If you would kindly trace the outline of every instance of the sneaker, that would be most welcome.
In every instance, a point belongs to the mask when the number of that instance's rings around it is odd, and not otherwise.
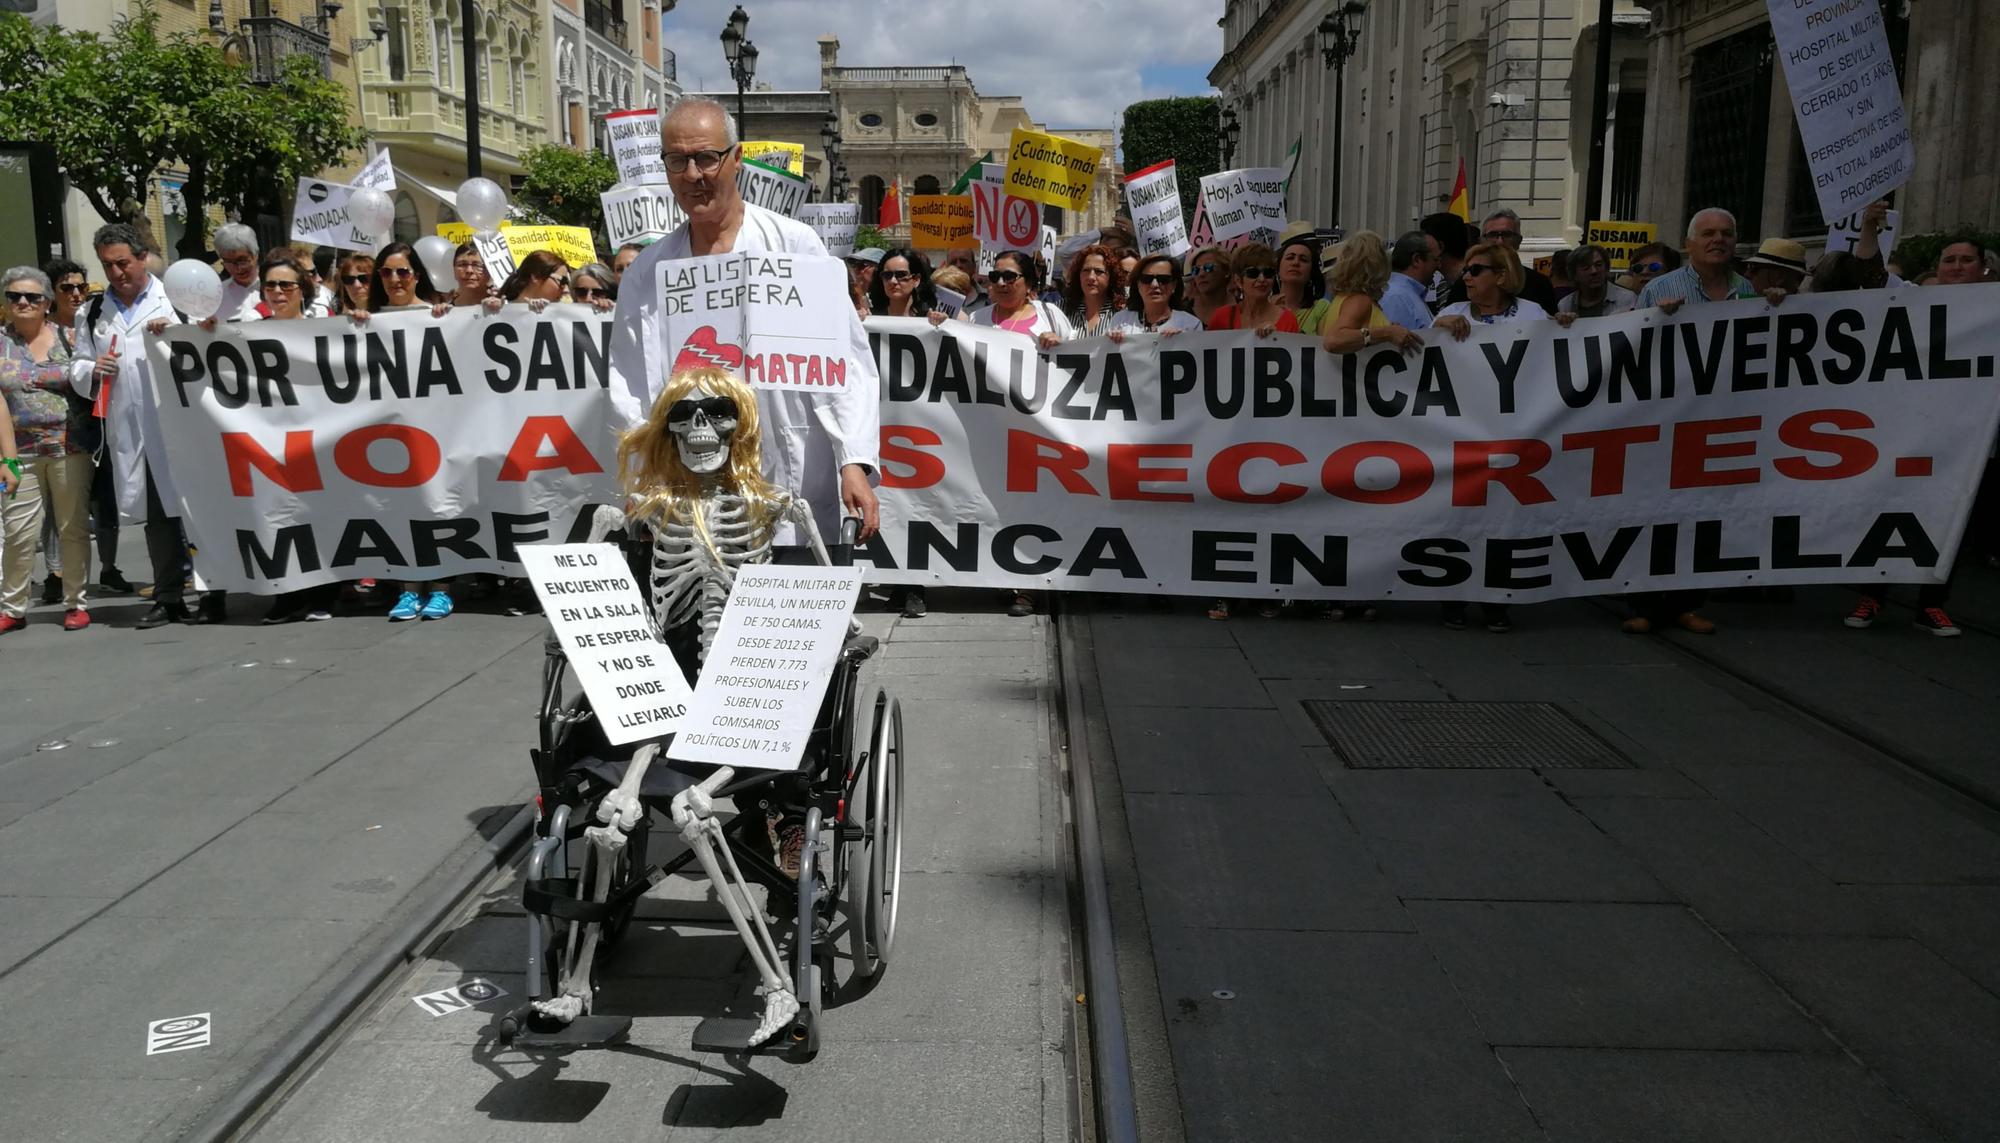
[[[1920,609],[1912,625],[1935,636],[1944,637],[1956,637],[1962,633],[1960,628],[1954,624],[1941,607],[1926,607]]]
[[[1858,600],[1853,609],[1843,620],[1846,627],[1857,629],[1865,629],[1871,627],[1883,608],[1880,601],[1874,597],[1863,595]]]
[[[303,616],[305,622],[318,622],[331,620],[333,616],[329,609],[316,607],[306,611]]]
[[[927,614],[927,603],[923,588],[911,588],[906,591],[902,609],[902,616],[906,618],[924,618]]]
[[[88,612],[80,608],[75,608],[67,611],[64,616],[63,627],[65,631],[75,631],[82,630],[90,626],[91,621]]]
[[[28,621],[25,616],[20,616],[0,614],[0,634],[5,634],[17,630],[26,626]]]
[[[1281,605],[1275,602],[1259,604],[1258,612],[1259,618],[1270,619],[1277,619],[1281,613]]]
[[[130,594],[133,590],[131,583],[115,568],[103,570],[100,579],[100,585],[107,593]]]
[[[1509,617],[1502,615],[1489,618],[1486,624],[1486,629],[1491,633],[1499,634],[1510,633],[1514,628]]]
[[[388,613],[389,620],[398,622],[416,619],[423,605],[423,599],[414,591],[405,591],[400,596],[397,602]]]
[[[453,609],[453,599],[449,593],[440,590],[431,592],[420,612],[421,618],[425,620],[439,620],[451,616]]]
[[[1676,616],[1676,625],[1683,630],[1693,634],[1702,635],[1713,635],[1717,629],[1717,624],[1691,611]]]
[[[1620,626],[1622,633],[1642,635],[1652,633],[1653,627],[1650,619],[1643,616],[1633,616],[1623,621]]]
[[[1024,617],[1033,615],[1035,610],[1034,601],[1026,594],[1016,594],[1006,613],[1011,617]]]
[[[1207,612],[1207,617],[1212,620],[1228,620],[1230,616],[1230,605],[1228,600],[1224,599],[1215,601],[1209,608]]]
[[[39,602],[44,605],[53,605],[63,601],[63,582],[60,576],[51,574],[43,582]]]

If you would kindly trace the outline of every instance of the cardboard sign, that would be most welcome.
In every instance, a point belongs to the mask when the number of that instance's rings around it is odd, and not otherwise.
[[[787,216],[795,216],[797,210],[805,203],[812,185],[802,177],[753,161],[745,160],[740,163],[737,181],[740,193],[745,201]]]
[[[921,250],[946,250],[969,243],[974,236],[974,205],[972,196],[928,195],[912,195],[910,201],[911,246]]]
[[[353,179],[350,185],[356,188],[370,187],[387,191],[394,191],[396,184],[389,149],[385,147],[376,153]]]
[[[660,262],[657,268],[663,357],[670,374],[691,366],[717,365],[737,373],[753,386],[823,392],[847,385],[847,354],[851,351],[853,314],[845,265],[839,258],[800,254],[760,253],[722,254]]]
[[[988,164],[988,175],[969,184],[974,206],[974,231],[982,249],[992,251],[1032,249],[1038,244],[1041,212],[1036,202],[1006,194],[1004,168],[996,164]]]
[[[1861,229],[1861,210],[1834,222],[1827,233],[1826,252],[1843,252],[1852,254],[1859,241]],[[1884,263],[1888,261],[1893,250],[1900,225],[1900,211],[1892,209],[1887,211],[1884,222],[1877,234],[1877,241]]]
[[[827,683],[845,641],[864,572],[859,568],[758,564],[740,568],[704,665],[685,725],[668,750],[673,759],[787,771],[798,766],[817,716]]]
[[[1102,152],[1097,146],[1051,134],[1016,127],[1010,138],[1005,183],[1008,194],[1081,212],[1088,209]]]
[[[1228,171],[1202,177],[1200,195],[1214,239],[1219,242],[1249,236],[1260,230],[1270,231],[1273,239],[1282,232],[1286,218],[1284,203],[1284,172],[1282,168],[1266,167]]]
[[[606,130],[610,140],[621,183],[663,183],[668,180],[662,153],[660,116],[655,109],[636,109],[610,112],[605,115]]]
[[[293,241],[353,250],[375,251],[388,242],[391,236],[369,234],[354,227],[346,206],[356,187],[317,179],[301,178],[298,183],[290,236]]]
[[[573,268],[597,261],[593,233],[588,227],[517,225],[505,229],[501,233],[516,264],[532,252],[547,251],[556,255]]]
[[[1771,26],[1823,218],[1831,224],[1908,182],[1915,164],[1911,131],[1892,56],[1881,6],[1873,0],[1767,0]]]
[[[1176,161],[1170,159],[1143,169],[1128,176],[1125,183],[1126,199],[1142,255],[1163,254],[1177,258],[1191,249],[1178,186]]]
[[[744,160],[758,162],[764,165],[785,170],[795,175],[804,175],[804,148],[802,144],[778,141],[746,141],[741,144],[741,156]]]
[[[600,196],[609,240],[613,250],[631,242],[651,242],[663,237],[686,220],[668,185],[657,183],[615,187]]]
[[[801,221],[812,227],[821,239],[831,257],[845,258],[853,254],[860,221],[860,209],[857,203],[811,203],[800,207],[796,216]]]
[[[1656,224],[1617,220],[1589,222],[1585,228],[1583,243],[1604,248],[1610,259],[1610,269],[1615,272],[1629,269],[1631,256],[1637,248],[1656,242]]]
[[[520,560],[609,741],[615,745],[660,737],[675,730],[686,713],[691,690],[673,654],[654,634],[652,622],[622,551],[614,543],[529,545],[519,548]]]

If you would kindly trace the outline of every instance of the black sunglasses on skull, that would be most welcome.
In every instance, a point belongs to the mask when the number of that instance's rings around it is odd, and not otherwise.
[[[698,411],[712,420],[735,419],[739,412],[736,402],[728,396],[715,396],[697,399],[681,399],[669,408],[668,425],[685,424],[691,422]]]

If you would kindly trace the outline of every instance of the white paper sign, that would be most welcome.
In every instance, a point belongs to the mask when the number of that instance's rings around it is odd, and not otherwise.
[[[1057,246],[1057,232],[1053,226],[1043,225],[1041,229],[1041,241],[1039,253],[1044,269],[1044,277],[1052,276],[1060,271],[1055,262]]]
[[[1852,253],[1859,241],[1861,229],[1861,210],[1835,221],[1827,232],[1826,251]],[[1877,240],[1883,260],[1887,262],[1893,250],[1900,225],[1900,211],[1892,209],[1887,211],[1884,222],[1877,234]]]
[[[663,237],[686,220],[669,187],[663,183],[616,186],[600,195],[606,223],[607,235],[613,250],[629,242],[650,242]]]
[[[148,1022],[146,1037],[146,1052],[147,1056],[210,1046],[212,1039],[212,1013],[203,1013]]]
[[[966,296],[945,287],[932,285],[938,308],[951,317],[959,316],[964,307]]]
[[[498,231],[490,232],[475,232],[470,239],[479,253],[493,283],[497,286],[506,282],[516,269],[516,264],[507,241]]]
[[[662,154],[659,114],[651,108],[610,112],[606,114],[605,121],[621,183],[663,183],[668,180]]]
[[[805,203],[811,184],[804,177],[751,161],[742,161],[739,167],[737,184],[745,201],[783,215],[795,217],[797,212]]]
[[[673,654],[655,636],[650,618],[624,556],[615,544],[523,545],[518,554],[549,621],[593,707],[606,739],[615,745],[655,738],[674,731],[686,713],[691,690]]]
[[[1913,143],[1880,5],[1874,0],[1767,0],[1778,57],[1782,61],[1802,142],[1824,219],[1831,223],[1852,213],[1907,182],[1915,165]]]
[[[689,366],[717,365],[738,373],[752,386],[823,392],[846,387],[853,318],[845,265],[836,257],[787,253],[737,253],[661,261],[657,267],[663,356],[669,375]]]
[[[394,191],[396,184],[389,148],[383,146],[354,177],[350,185],[356,188],[371,187],[388,191]]]
[[[1282,168],[1264,167],[1228,171],[1202,177],[1200,192],[1214,239],[1219,242],[1247,235],[1258,230],[1282,231],[1285,217],[1284,194],[1284,172]]]
[[[453,987],[411,997],[421,1009],[434,1018],[470,1008],[477,1004],[509,994],[503,988],[484,978],[478,978]]]
[[[701,673],[687,719],[668,752],[673,759],[755,768],[789,770],[798,765],[817,717],[827,683],[845,641],[863,577],[862,568],[761,564],[741,567]]]
[[[374,251],[389,240],[387,235],[373,235],[356,228],[350,219],[347,206],[355,187],[318,179],[302,178],[298,183],[290,238],[295,241],[346,249]]]
[[[860,220],[860,209],[857,203],[812,203],[799,207],[796,217],[813,228],[832,257],[845,258],[853,253]]]
[[[981,178],[967,184],[974,201],[974,232],[984,251],[1034,250],[1040,242],[1041,211],[1035,202],[1006,193],[1004,181],[1005,164],[983,164]]]
[[[1177,165],[1172,159],[1127,176],[1125,187],[1127,203],[1142,255],[1163,254],[1178,258],[1190,249],[1177,180]]]

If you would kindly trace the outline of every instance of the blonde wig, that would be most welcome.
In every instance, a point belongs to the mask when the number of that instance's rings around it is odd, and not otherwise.
[[[628,497],[627,514],[645,517],[657,526],[676,521],[685,521],[718,559],[702,510],[704,476],[689,470],[681,460],[678,443],[667,425],[675,403],[704,394],[732,399],[737,409],[737,427],[730,440],[727,467],[712,478],[744,497],[753,525],[767,532],[789,504],[790,496],[763,479],[761,463],[761,420],[756,391],[734,374],[720,367],[702,366],[681,370],[670,377],[645,422],[624,434],[618,448],[619,475]]]

